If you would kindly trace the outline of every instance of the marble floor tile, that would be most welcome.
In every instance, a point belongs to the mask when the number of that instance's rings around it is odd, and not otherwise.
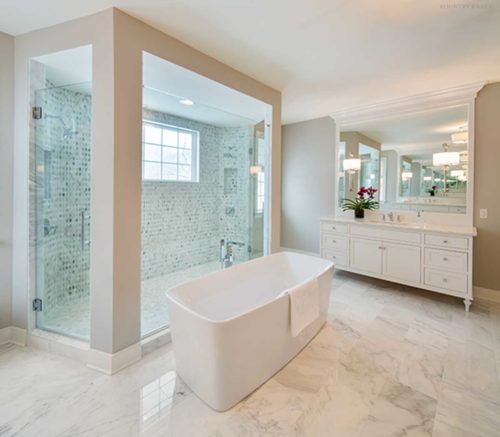
[[[437,401],[405,385],[390,381],[385,384],[379,396],[372,407],[366,420],[359,434],[360,437],[364,436],[369,437],[381,437],[406,435],[417,436],[431,436],[434,423],[434,419],[436,411]]]
[[[172,345],[164,345],[148,354],[139,362],[111,377],[94,372],[77,362],[36,349],[7,344],[0,347],[0,437],[105,436],[178,436],[182,437],[285,436],[312,437],[391,436],[480,437],[500,435],[500,305],[476,301],[467,315],[460,300],[348,273],[337,272],[334,279],[327,323],[309,345],[271,379],[229,411],[218,414],[201,401],[177,375]],[[165,317],[163,294],[166,282],[152,283],[150,288],[156,290],[155,310],[158,317]]]

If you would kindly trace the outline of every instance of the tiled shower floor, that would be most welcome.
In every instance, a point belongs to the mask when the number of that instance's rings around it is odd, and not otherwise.
[[[143,280],[141,287],[141,335],[145,335],[169,324],[165,293],[168,289],[187,281],[197,278],[217,270],[221,267],[219,262],[211,262],[161,276]],[[43,322],[40,327],[47,330],[76,337],[87,341],[90,336],[89,305],[89,299],[83,299],[76,305],[72,303],[59,306],[43,316]]]

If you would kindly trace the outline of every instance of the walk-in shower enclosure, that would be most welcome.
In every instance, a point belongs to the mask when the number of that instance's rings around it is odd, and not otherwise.
[[[162,305],[146,301],[142,282],[152,280],[218,261],[220,239],[244,243],[235,247],[235,261],[239,262],[279,248],[280,198],[280,93],[128,15],[117,9],[109,9],[96,14],[17,36],[15,51],[15,83],[13,263],[12,325],[19,341],[32,341],[67,353],[106,373],[113,373],[141,357],[141,337],[169,324],[165,319],[149,324],[143,317],[149,307],[158,308]],[[241,124],[225,125],[214,120],[203,120],[165,108],[144,107],[142,98],[145,88],[170,92],[145,80],[143,66],[145,52],[237,93],[221,105],[215,100],[224,93],[191,96],[195,110],[204,106],[244,118]],[[174,124],[178,138],[191,138],[191,158],[187,142],[176,144],[176,178],[189,177],[198,182],[161,182],[166,190],[156,188],[161,184],[143,177],[144,166],[145,122]],[[170,77],[168,83],[187,86],[176,97],[190,97],[192,91],[203,92],[203,85],[183,82],[182,77]],[[172,228],[161,216],[167,212],[183,214],[182,229]],[[193,192],[208,181],[215,181],[200,204]],[[255,104],[264,109],[258,116],[251,116],[239,110]],[[183,124],[167,120],[168,116],[192,120]],[[174,172],[171,154],[165,162],[167,171]],[[181,167],[197,154],[197,166]],[[211,147],[207,132],[220,138]],[[56,335],[45,335],[46,331],[74,338],[69,341]],[[174,149],[172,143],[162,143],[162,147]],[[154,118],[153,110],[163,113]],[[243,145],[230,151],[235,143]],[[260,160],[267,153],[267,163]],[[164,289],[167,281],[159,279]]]

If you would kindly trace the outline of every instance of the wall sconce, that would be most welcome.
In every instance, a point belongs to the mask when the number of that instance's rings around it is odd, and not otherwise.
[[[433,166],[447,166],[458,165],[460,162],[460,152],[449,152],[448,150],[449,146],[447,144],[443,144],[444,152],[436,153],[433,154]]]
[[[357,158],[351,158],[347,159],[343,159],[343,165],[344,171],[348,172],[349,174],[353,174],[360,169],[361,165],[361,160]]]
[[[402,178],[402,180],[407,180],[412,178],[413,177],[413,173],[408,171],[406,172],[402,172],[401,176]]]
[[[457,165],[460,163],[460,152],[449,152],[448,150],[449,146],[447,144],[443,144],[444,152],[438,153],[433,153],[433,166],[442,166],[444,171],[444,191],[448,193],[447,174],[450,166]]]
[[[467,127],[465,126],[461,126],[458,131],[452,134],[451,136],[451,140],[453,144],[467,144],[468,142],[468,134]]]
[[[450,173],[451,176],[453,177],[457,177],[457,178],[465,175],[465,171],[463,170],[452,170]]]
[[[351,152],[350,157],[351,158],[345,159],[343,161],[343,169],[346,173],[348,178],[349,178],[349,187],[350,192],[354,192],[354,184],[353,186],[354,179],[353,175],[358,171],[360,170],[361,166],[361,160],[358,158],[353,158],[353,154]]]

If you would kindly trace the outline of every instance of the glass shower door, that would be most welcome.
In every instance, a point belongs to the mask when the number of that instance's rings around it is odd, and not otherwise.
[[[32,172],[31,197],[32,201],[31,222],[34,261],[33,272],[36,297],[33,301],[37,328],[88,340],[90,328],[89,316],[90,226],[90,172],[91,106],[90,83],[70,86],[54,87],[37,90],[34,95],[33,120]]]

